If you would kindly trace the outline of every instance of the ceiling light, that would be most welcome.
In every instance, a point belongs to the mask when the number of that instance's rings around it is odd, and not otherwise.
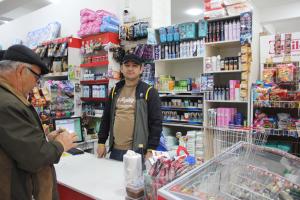
[[[9,21],[5,20],[0,20],[2,22],[6,24],[7,23],[9,23]],[[2,0],[0,0],[0,1],[1,1]]]
[[[60,2],[60,0],[46,0],[49,2],[55,4]]]
[[[199,8],[190,8],[192,9],[188,9],[185,13],[189,15],[196,16],[201,15],[203,12],[203,10]]]

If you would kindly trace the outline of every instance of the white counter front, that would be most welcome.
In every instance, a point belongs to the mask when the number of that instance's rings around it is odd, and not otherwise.
[[[59,164],[55,165],[58,183],[70,189],[80,193],[89,197],[93,199],[110,200],[116,200],[120,199],[124,200],[126,195],[124,184],[124,176],[123,174],[124,170],[123,163],[121,162],[102,158],[102,159],[97,158],[94,154],[85,153],[84,154],[71,156],[62,157]]]

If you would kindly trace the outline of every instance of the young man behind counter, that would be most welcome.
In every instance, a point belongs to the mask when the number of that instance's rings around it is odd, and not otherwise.
[[[159,144],[160,136],[162,129],[162,123],[161,102],[157,91],[146,83],[140,80],[140,76],[143,71],[142,59],[133,54],[127,54],[124,57],[121,67],[121,73],[123,74],[124,78],[113,87],[110,94],[108,103],[106,104],[101,124],[100,130],[98,135],[99,143],[97,152],[99,157],[105,157],[106,153],[105,143],[109,136],[109,144],[110,158],[121,161],[123,160],[123,155],[130,149],[136,151],[139,149],[138,145],[143,143],[144,150],[146,152],[146,158],[152,155],[150,150],[156,149]]]

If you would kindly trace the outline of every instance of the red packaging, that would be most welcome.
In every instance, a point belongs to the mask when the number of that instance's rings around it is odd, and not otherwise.
[[[292,64],[280,64],[279,66],[278,64],[277,73],[277,82],[282,83],[290,82],[294,82],[295,81],[295,77],[296,67]]]
[[[266,83],[273,83],[275,82],[276,74],[276,69],[272,68],[268,68],[270,69],[264,69],[263,72],[263,81]]]
[[[224,8],[222,0],[205,0],[204,3],[205,11],[211,11],[215,10],[222,9]]]

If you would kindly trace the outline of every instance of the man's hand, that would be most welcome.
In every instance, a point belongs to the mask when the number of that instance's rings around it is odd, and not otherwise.
[[[61,143],[64,148],[64,151],[68,151],[69,149],[74,148],[78,145],[75,143],[78,139],[77,135],[74,133],[70,133],[66,131],[62,131],[64,132],[61,132],[56,136],[55,141],[57,141]]]
[[[106,149],[105,144],[98,144],[97,153],[99,158],[102,158],[106,156]]]
[[[61,133],[65,131],[64,129],[60,129],[50,132],[48,131],[50,130],[46,131],[45,132],[45,133],[49,141],[51,141],[55,140],[56,137]]]

